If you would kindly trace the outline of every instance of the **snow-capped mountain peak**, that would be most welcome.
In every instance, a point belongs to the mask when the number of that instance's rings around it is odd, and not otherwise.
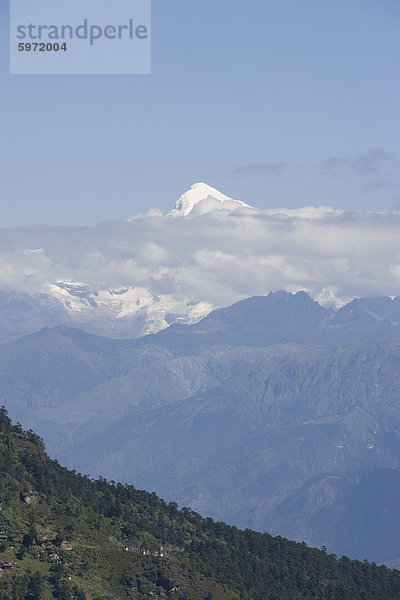
[[[176,203],[175,209],[170,212],[168,216],[186,216],[192,213],[198,215],[207,213],[217,209],[223,209],[231,211],[240,208],[251,208],[251,206],[241,201],[232,199],[219,191],[203,182],[199,182],[192,185],[190,189],[181,196]]]
[[[61,280],[46,285],[44,291],[63,305],[70,321],[80,327],[92,329],[121,336],[138,336],[157,332],[176,322],[185,323],[195,323],[216,307],[207,301],[193,302],[184,297],[177,298],[170,294],[157,295],[142,287],[134,287],[130,286],[116,289],[97,289],[82,282],[66,281]]]

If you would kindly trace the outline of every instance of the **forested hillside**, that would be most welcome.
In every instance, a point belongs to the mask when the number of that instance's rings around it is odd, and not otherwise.
[[[293,600],[316,598],[323,600],[400,600],[400,572],[343,557],[339,560],[325,551],[248,530],[243,531],[201,516],[187,508],[178,511],[176,503],[167,504],[154,494],[102,479],[95,481],[62,467],[46,456],[42,440],[31,431],[24,432],[20,425],[12,425],[4,408],[0,411],[0,508],[0,600],[87,600],[164,598],[169,597],[181,600]]]

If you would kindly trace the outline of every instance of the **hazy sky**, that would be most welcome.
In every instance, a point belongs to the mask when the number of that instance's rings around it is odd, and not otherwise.
[[[386,211],[400,204],[400,117],[400,4],[398,0],[159,0],[153,0],[152,39],[153,73],[146,76],[9,76],[7,1],[0,0],[0,226],[7,227],[36,223],[65,224],[92,224],[107,220],[121,220],[155,206],[167,213],[181,194],[195,181],[205,181],[225,193],[262,209],[282,206],[293,207],[324,204],[337,208]]]

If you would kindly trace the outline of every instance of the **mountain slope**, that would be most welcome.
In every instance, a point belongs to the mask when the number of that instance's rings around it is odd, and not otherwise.
[[[333,555],[265,534],[244,531],[205,519],[188,509],[178,511],[175,504],[167,504],[155,496],[120,484],[109,484],[104,480],[93,481],[69,471],[46,457],[41,440],[31,431],[26,433],[18,426],[12,426],[5,411],[0,409],[1,512],[0,591],[2,600],[21,598],[37,600],[65,599],[96,600],[107,598],[111,600],[173,597],[179,600],[271,600],[275,599],[296,600],[318,597],[322,600],[397,600],[400,596],[400,572],[344,558],[338,561]]]
[[[33,296],[26,293],[4,290],[0,290],[0,341],[3,342],[11,340],[27,334],[33,333],[44,326],[55,326],[61,323],[65,323],[69,321],[68,316],[64,308],[56,299],[44,294],[40,294]]]
[[[396,304],[390,299],[356,300],[335,313],[319,306],[305,293],[276,292],[265,297],[255,297],[213,312],[197,324],[174,325],[164,331],[135,340],[111,340],[66,327],[45,330],[0,347],[0,398],[15,419],[40,432],[53,455],[69,466],[87,473],[135,483],[202,512],[244,527],[249,526],[328,547],[330,551],[392,564],[399,564],[395,529],[387,527],[387,536],[377,539],[368,526],[369,507],[362,490],[378,477],[383,477],[390,489],[396,489],[396,475],[400,468],[400,428],[397,391],[400,384],[399,324],[396,320]],[[377,523],[400,517],[383,485],[374,507]],[[356,520],[355,497],[366,518]],[[349,523],[344,530],[339,522]]]
[[[400,385],[400,347],[399,343],[388,345],[369,344],[361,347],[291,354],[276,362],[263,360],[237,372],[218,386],[175,404],[145,413],[127,415],[101,432],[61,454],[68,463],[94,475],[101,473],[156,490],[168,499],[175,498],[201,512],[243,526],[250,526],[328,547],[334,551],[381,562],[400,558],[394,529],[379,540],[370,534],[368,524],[350,519],[345,531],[337,525],[349,511],[376,511],[373,521],[379,522],[385,514],[388,522],[400,520],[400,510],[384,485],[377,490],[380,500],[375,507],[368,507],[368,497],[357,492],[363,480],[365,484],[379,472],[389,480],[400,472],[400,410],[397,391]],[[354,508],[354,494],[358,494],[358,509]]]

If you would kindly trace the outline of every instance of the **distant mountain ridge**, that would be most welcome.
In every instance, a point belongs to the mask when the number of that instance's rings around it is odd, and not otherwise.
[[[175,324],[155,334],[133,339],[110,339],[65,326],[50,327],[0,346],[0,399],[14,419],[42,434],[52,455],[83,472],[131,482],[217,518],[302,540],[343,554],[400,565],[396,529],[390,525],[400,514],[384,488],[396,490],[400,463],[400,422],[399,418],[400,352],[399,303],[397,299],[357,299],[335,312],[320,306],[305,293],[273,292],[267,296],[250,298],[225,309],[217,309],[193,325]],[[372,481],[382,481],[373,504],[366,501],[364,490],[371,490]],[[369,522],[374,519],[387,534],[379,536],[379,543],[369,533]]]
[[[213,308],[208,302],[193,303],[187,300],[176,301],[169,295],[162,296],[153,294],[143,288],[128,287],[115,289],[97,290],[83,283],[67,281],[58,281],[47,286],[47,292],[33,295],[12,290],[0,290],[0,343],[14,339],[27,334],[33,333],[42,327],[52,327],[61,324],[82,328],[96,334],[118,337],[138,337],[161,330],[176,322],[189,323],[196,322]]]
[[[222,314],[225,320],[235,316],[243,305],[249,314],[245,317],[250,328],[250,313],[259,303],[262,311],[262,298],[271,298],[268,302],[280,304],[291,301],[292,294],[282,291],[241,301],[228,308],[212,310],[211,306],[204,301],[194,305],[184,300],[178,307],[171,298],[158,296],[138,288],[125,288],[114,290],[95,291],[85,284],[70,282],[60,282],[49,286],[49,293],[32,296],[26,293],[0,290],[0,341],[5,342],[36,331],[42,327],[53,327],[61,324],[86,330],[95,334],[117,337],[139,337],[166,329],[173,323],[188,325],[201,322],[198,331],[215,326]],[[303,299],[304,310],[307,306],[311,316],[312,310],[319,313],[321,326],[330,315],[330,322],[324,333],[332,337],[339,331],[344,332],[347,326],[345,319],[349,318],[352,324],[357,316],[359,328],[362,319],[368,329],[374,324],[380,331],[377,335],[382,336],[386,327],[389,338],[392,328],[400,323],[400,298],[394,297],[356,299],[340,308],[334,317],[334,312],[331,308],[307,302],[311,298],[304,292],[298,292],[295,296],[298,300]],[[352,335],[361,333],[348,331],[349,344]],[[201,321],[208,314],[209,320]],[[301,335],[307,335],[305,327]],[[273,304],[268,304],[268,312]],[[273,326],[272,319],[268,326]]]

